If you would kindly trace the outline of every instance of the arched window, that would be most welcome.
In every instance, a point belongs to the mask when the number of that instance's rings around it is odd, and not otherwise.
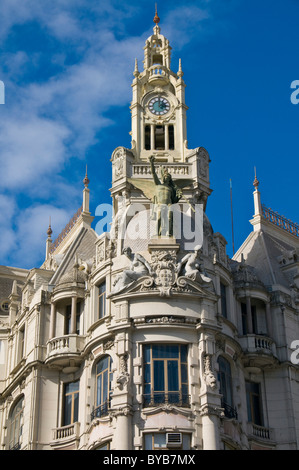
[[[220,392],[222,395],[222,405],[224,409],[225,415],[229,418],[237,418],[237,413],[233,406],[233,395],[232,384],[231,367],[229,361],[220,355],[218,359],[219,368],[219,372]]]
[[[23,421],[23,415],[24,397],[21,397],[13,407],[10,414],[8,426],[8,437],[9,441],[8,443],[8,447],[11,451],[12,449],[16,450],[20,449],[20,439],[22,435]]]
[[[92,418],[104,416],[108,413],[110,402],[112,390],[112,383],[113,373],[111,372],[112,366],[112,358],[108,355],[99,360],[96,366],[96,402],[95,407]]]

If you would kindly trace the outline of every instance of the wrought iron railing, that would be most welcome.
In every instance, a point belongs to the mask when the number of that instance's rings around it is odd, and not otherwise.
[[[21,448],[21,444],[18,442],[16,443],[11,447],[10,446],[9,450],[20,450]]]
[[[262,213],[264,218],[268,221],[275,225],[292,234],[298,237],[299,237],[299,224],[296,223],[288,219],[262,204]]]
[[[100,418],[108,415],[108,412],[110,408],[110,400],[109,400],[107,401],[106,401],[95,408],[93,410],[91,413],[91,420],[95,419],[96,418]]]
[[[179,392],[152,392],[143,396],[143,406],[146,407],[156,406],[160,404],[169,404],[184,407],[190,407],[190,396],[182,393],[178,391]]]
[[[68,223],[65,227],[52,244],[50,249],[50,253],[53,253],[58,247],[62,242],[71,230],[76,223],[82,212],[82,205]]]
[[[224,415],[229,419],[238,419],[238,414],[236,408],[233,407],[222,400],[221,403],[221,405],[224,410]]]

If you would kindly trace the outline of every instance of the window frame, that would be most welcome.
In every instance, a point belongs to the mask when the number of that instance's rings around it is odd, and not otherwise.
[[[9,450],[15,449],[19,449],[21,445],[21,438],[23,430],[23,423],[24,401],[24,396],[21,396],[14,404],[10,410],[7,437],[8,435],[8,442],[7,446]],[[15,438],[17,434],[17,439]]]
[[[264,426],[264,422],[262,402],[261,385],[259,382],[246,381],[245,384],[246,394],[247,410],[247,414],[248,422],[252,423],[258,426]],[[255,392],[253,389],[253,385],[257,389]],[[253,399],[257,397],[257,400]]]
[[[80,380],[76,380],[72,382],[68,382],[63,384],[63,407],[62,422],[63,422],[62,426],[68,426],[78,422],[79,414],[79,407],[80,385]],[[67,393],[67,387],[76,384],[78,388]],[[67,408],[70,406],[70,422],[67,422],[66,416]],[[70,405],[67,401],[67,397],[71,397],[71,401]]]
[[[143,345],[143,389],[144,407],[155,406],[162,403],[169,403],[176,404],[180,406],[189,406],[189,384],[188,361],[188,344],[162,343],[148,343]],[[163,348],[178,347],[178,357],[170,357],[173,352],[167,357],[153,357],[153,348],[160,348],[160,354]],[[176,366],[177,375],[176,379],[178,385],[175,390],[170,390],[171,381],[174,378],[170,376],[172,372],[171,367]],[[164,384],[162,390],[157,390],[158,384],[155,383],[155,377],[161,376],[158,372],[158,363],[160,371],[163,375],[163,380]],[[149,361],[146,359],[149,353]],[[168,354],[165,350],[164,354]]]
[[[101,281],[97,286],[97,315],[99,320],[100,320],[106,317],[107,312],[106,299],[106,295],[107,289],[106,280]],[[104,285],[104,289],[101,293],[101,289]]]

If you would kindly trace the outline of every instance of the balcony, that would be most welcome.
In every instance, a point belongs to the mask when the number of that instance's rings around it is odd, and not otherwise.
[[[168,69],[164,66],[159,64],[156,64],[149,68],[149,80],[148,78],[149,83],[155,81],[155,84],[163,84],[168,83],[169,79],[169,73]]]
[[[274,364],[277,360],[276,355],[276,346],[274,341],[270,338],[264,335],[249,334],[238,339],[245,355],[244,359],[245,367],[247,366],[261,368],[265,366]]]
[[[190,407],[190,396],[183,394],[180,392],[151,392],[153,393],[143,395],[143,407],[152,407],[166,404],[181,407]]]
[[[249,422],[248,421],[247,426],[248,438],[251,440],[258,441],[266,445],[273,445],[275,441],[274,430],[266,427]]]
[[[77,370],[81,363],[83,359],[81,354],[84,347],[85,337],[75,334],[71,334],[53,338],[47,342],[47,349],[46,364],[50,365],[54,367],[63,368],[65,372],[71,372]]]
[[[80,422],[76,422],[69,425],[60,427],[53,429],[53,439],[50,444],[55,450],[61,448],[65,448],[71,450],[77,447],[77,443],[79,439],[80,429]]]
[[[110,408],[110,401],[107,401],[102,404],[96,407],[91,413],[91,421],[95,419],[96,418],[101,418],[107,416]]]
[[[221,407],[223,408],[225,417],[229,419],[233,419],[238,420],[238,414],[236,408],[233,407],[229,405],[222,400],[221,403]]]

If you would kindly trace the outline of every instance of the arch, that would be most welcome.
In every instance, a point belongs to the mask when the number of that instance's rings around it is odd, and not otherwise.
[[[19,449],[21,444],[21,440],[23,425],[23,419],[24,399],[24,395],[17,398],[10,408],[8,420],[8,449]]]

